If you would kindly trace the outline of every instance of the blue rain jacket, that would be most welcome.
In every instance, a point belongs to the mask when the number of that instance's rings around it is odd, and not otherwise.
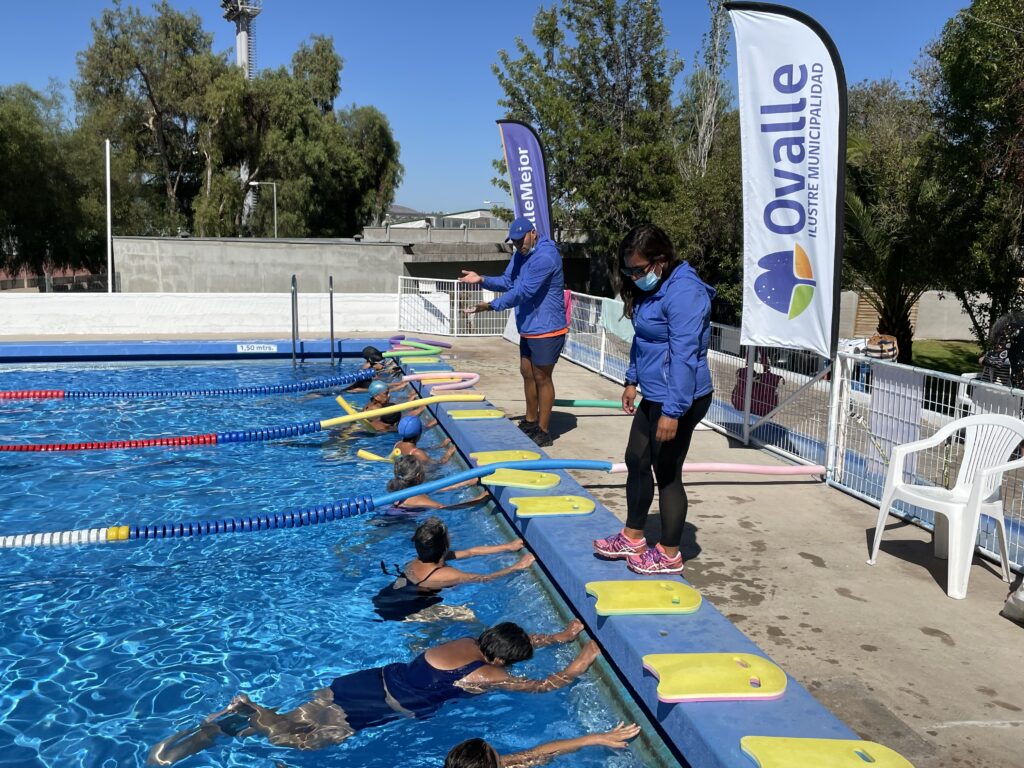
[[[630,351],[630,361],[625,381],[636,381],[645,398],[662,404],[662,414],[677,419],[689,409],[694,400],[714,391],[707,361],[707,353],[710,341],[710,309],[715,290],[703,282],[689,264],[685,262],[675,268],[669,277],[653,292],[638,299],[634,305],[632,318],[635,332]]]
[[[548,238],[540,238],[533,253],[528,258],[516,251],[502,276],[496,277],[483,276],[482,286],[488,290],[505,293],[490,302],[493,310],[498,311],[514,307],[519,334],[530,335],[545,334],[567,328],[565,304],[563,297],[564,281],[561,256],[554,242]]]

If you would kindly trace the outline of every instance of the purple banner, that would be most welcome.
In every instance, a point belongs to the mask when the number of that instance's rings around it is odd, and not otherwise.
[[[525,217],[531,220],[541,237],[552,238],[550,204],[543,150],[539,138],[529,125],[515,120],[498,120],[505,160],[511,183],[514,213],[515,217]]]

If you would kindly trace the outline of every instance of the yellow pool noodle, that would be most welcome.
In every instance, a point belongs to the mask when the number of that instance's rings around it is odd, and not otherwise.
[[[371,419],[392,413],[400,412],[436,403],[453,402],[479,402],[485,399],[484,395],[467,393],[464,394],[435,395],[368,411],[347,415],[326,420],[320,422],[321,429],[325,429],[367,419]]]

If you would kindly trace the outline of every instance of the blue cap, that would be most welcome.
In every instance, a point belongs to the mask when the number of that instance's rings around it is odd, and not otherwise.
[[[397,431],[400,437],[404,439],[409,439],[418,438],[422,433],[422,423],[418,416],[406,415],[400,420],[397,427]]]
[[[376,380],[369,384],[368,388],[368,392],[371,397],[388,391],[388,385],[382,381]]]
[[[522,239],[527,234],[535,229],[534,223],[525,217],[518,217],[511,223],[506,240],[506,242]]]

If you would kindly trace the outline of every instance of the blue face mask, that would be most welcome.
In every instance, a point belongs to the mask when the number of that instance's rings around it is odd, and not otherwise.
[[[652,291],[658,284],[661,278],[652,270],[633,282],[635,286],[642,291],[647,292]]]

